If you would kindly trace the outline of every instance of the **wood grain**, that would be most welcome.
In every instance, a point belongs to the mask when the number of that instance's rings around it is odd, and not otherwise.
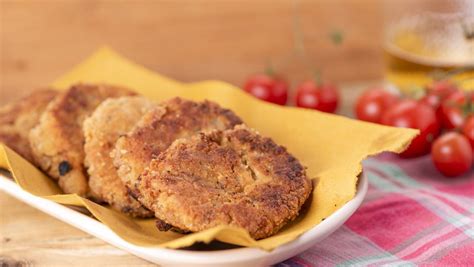
[[[97,47],[106,44],[133,60],[151,69],[181,81],[194,81],[208,79],[219,79],[240,85],[249,74],[262,71],[267,61],[271,60],[278,71],[285,73],[294,86],[299,81],[311,76],[313,68],[321,69],[323,76],[342,84],[342,101],[341,114],[350,115],[354,99],[365,88],[379,83],[383,72],[383,56],[380,44],[385,3],[391,1],[362,0],[287,1],[283,0],[269,1],[233,0],[229,1],[207,0],[199,1],[181,0],[177,1],[129,0],[72,1],[60,0],[0,0],[0,106],[34,89],[49,83],[93,52]],[[126,266],[147,266],[151,264],[101,241],[0,192],[0,266],[30,265],[41,266],[101,266],[105,265]],[[303,36],[307,56],[293,56],[295,32]],[[335,47],[326,35],[334,29],[341,29],[345,35],[344,44]],[[404,0],[391,2],[399,9],[413,6],[413,1]],[[298,19],[295,27],[295,13]]]
[[[17,98],[21,95],[50,82],[94,51],[97,47],[106,44],[133,60],[161,73],[182,81],[193,81],[207,79],[220,79],[240,85],[248,74],[262,71],[266,61],[272,60],[278,69],[286,74],[293,83],[311,75],[312,65],[323,69],[323,74],[337,81],[361,80],[380,77],[382,61],[376,42],[367,42],[363,36],[368,35],[378,38],[380,28],[375,22],[380,20],[380,5],[373,1],[345,1],[341,10],[341,1],[252,1],[248,0],[232,1],[145,1],[72,1],[50,0],[37,1],[27,0],[20,1],[0,0],[0,105]],[[151,264],[99,240],[0,192],[0,265],[65,266],[129,265],[147,266]],[[301,30],[304,36],[308,57],[292,57],[295,13],[299,14]],[[364,83],[344,85],[343,102],[341,111],[344,115],[350,113],[351,102],[357,92],[370,84]],[[346,41],[342,46],[334,47],[327,38],[328,31],[341,27],[346,33]],[[353,69],[350,64],[363,64],[364,68]],[[365,16],[363,12],[369,12],[375,16]]]
[[[122,250],[113,247],[102,241],[39,211],[1,192],[0,198],[0,266],[35,266],[96,266],[100,263],[113,266],[153,266],[151,264]]]
[[[0,105],[17,98],[22,94],[52,81],[90,54],[99,46],[107,44],[129,58],[165,75],[183,81],[194,81],[206,79],[218,79],[241,85],[248,75],[263,71],[268,60],[272,61],[278,71],[285,73],[292,83],[311,77],[314,68],[321,69],[324,76],[337,82],[381,78],[383,63],[380,45],[382,14],[380,1],[370,0],[328,1],[257,1],[245,0],[221,1],[215,0],[193,1],[184,0],[170,1],[136,0],[100,1],[24,0],[20,1],[0,0],[0,86],[1,92]],[[308,56],[293,56],[295,28],[300,31]],[[345,40],[341,46],[334,46],[328,37],[329,32],[340,28],[345,34]],[[298,19],[295,27],[295,15]]]

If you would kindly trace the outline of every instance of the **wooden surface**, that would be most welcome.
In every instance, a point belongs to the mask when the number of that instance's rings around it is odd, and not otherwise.
[[[249,74],[260,71],[268,58],[275,60],[278,64],[292,52],[292,14],[293,3],[289,1],[251,3],[251,1],[237,1],[229,2],[205,1],[202,5],[151,1],[91,2],[75,2],[68,4],[64,1],[0,1],[1,95],[0,104],[4,104],[37,87],[48,83],[69,69],[103,44],[107,44],[133,60],[171,77],[184,81],[192,81],[212,78],[225,80],[238,84]],[[152,265],[147,262],[103,242],[0,192],[0,263],[45,266]],[[337,11],[338,6],[326,2],[320,7],[309,2],[303,2],[300,8],[304,14],[301,22],[308,37],[307,47],[315,61],[319,57],[324,60],[325,72],[344,81],[378,77],[382,63],[374,44],[359,37],[360,31],[378,31],[372,22],[360,14],[369,3],[362,1],[360,7],[351,2],[357,12],[342,19],[342,24],[336,23],[337,19],[326,15],[322,19],[318,14]],[[351,33],[346,44],[334,50],[325,36],[331,27],[340,27],[352,20],[360,18],[368,30],[359,26],[356,32]],[[297,58],[282,69],[294,81],[308,74],[301,58]],[[366,68],[355,72],[342,63],[347,60],[366,61],[365,57],[375,59],[367,61]],[[344,112],[350,109],[350,102],[357,90],[344,93]],[[322,54],[315,48],[318,43],[329,52]],[[364,88],[366,83],[352,85],[348,87]],[[368,7],[369,11],[380,7]]]
[[[218,79],[241,85],[248,75],[263,71],[268,60],[272,61],[278,71],[283,72],[293,84],[306,78],[312,78],[314,68],[321,69],[324,76],[337,82],[380,78],[383,71],[383,61],[380,46],[383,18],[381,1],[372,0],[326,1],[253,1],[249,0],[227,1],[208,0],[200,1],[164,1],[142,0],[102,1],[24,0],[20,1],[0,0],[0,105],[19,97],[22,93],[47,84],[89,55],[100,46],[106,44],[135,61],[163,74],[181,81],[194,81],[206,79]],[[328,36],[331,31],[340,29],[345,33],[345,40],[341,46],[334,46]],[[294,56],[294,34],[301,35],[307,56]]]
[[[106,243],[37,210],[1,192],[0,197],[0,266],[42,266],[95,266],[99,265],[122,266],[152,266],[152,264],[121,250],[111,246]]]
[[[353,101],[359,92],[382,78],[384,62],[380,42],[382,36],[384,11],[387,7],[383,1],[368,0],[330,1],[253,1],[249,0],[227,1],[169,1],[137,0],[108,1],[24,0],[20,1],[0,0],[0,106],[36,88],[47,84],[68,70],[103,44],[107,44],[134,61],[163,74],[181,81],[193,81],[207,79],[218,79],[241,85],[249,74],[262,71],[267,61],[271,60],[278,71],[285,73],[293,85],[310,76],[313,68],[320,69],[325,77],[341,84],[343,103],[339,113],[350,114]],[[125,266],[145,266],[149,263],[107,244],[14,199],[0,192],[0,266],[21,265],[50,266],[102,266],[106,265]],[[335,29],[342,29],[346,39],[341,46],[334,46],[326,35]],[[307,56],[294,56],[295,34],[303,36]],[[414,4],[410,1],[402,1],[405,6]]]

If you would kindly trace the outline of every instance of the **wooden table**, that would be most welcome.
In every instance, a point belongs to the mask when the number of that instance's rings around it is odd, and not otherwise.
[[[383,73],[383,54],[380,46],[383,29],[383,6],[381,2],[372,0],[350,1],[262,1],[240,0],[229,1],[207,0],[197,2],[182,0],[177,2],[146,0],[97,1],[27,0],[18,1],[0,0],[0,105],[17,98],[22,94],[49,83],[86,57],[100,46],[106,44],[133,60],[174,79],[186,82],[208,79],[218,79],[241,86],[248,75],[258,72],[263,72],[267,61],[272,61],[275,69],[283,73],[294,86],[304,79],[313,78],[313,68],[321,69],[324,77],[337,83],[381,78]],[[327,35],[337,30],[343,31],[345,38],[341,45],[334,45]],[[295,56],[295,35],[300,35],[306,50],[305,56]]]
[[[66,1],[54,0],[36,1],[30,0],[18,1],[0,0],[0,106],[37,87],[45,85],[72,67],[102,44],[107,44],[133,60],[161,73],[181,81],[193,81],[212,78],[226,81],[240,85],[248,74],[262,71],[267,60],[274,62],[278,70],[285,73],[293,86],[298,82],[311,76],[312,66],[322,69],[324,76],[340,84],[343,102],[339,113],[350,116],[353,101],[360,91],[381,81],[383,72],[383,55],[380,45],[383,29],[384,1],[363,0],[359,1],[216,1],[208,0],[199,2],[183,1],[176,2],[166,1]],[[41,265],[45,266],[152,265],[145,261],[107,244],[14,199],[0,192],[0,265]],[[307,55],[284,62],[294,50],[294,35],[299,32],[303,35]],[[334,46],[326,36],[333,29],[342,29],[346,38],[342,45]],[[413,5],[413,1],[402,1],[401,5]]]
[[[175,5],[165,2],[139,1],[135,4],[113,3],[109,1],[94,2],[75,2],[66,5],[63,1],[29,2],[0,1],[1,67],[0,75],[1,89],[0,105],[17,98],[38,86],[46,84],[66,71],[89,54],[102,43],[107,43],[135,61],[171,77],[184,81],[192,81],[210,78],[215,78],[238,84],[249,74],[261,70],[267,58],[284,58],[292,48],[291,13],[292,1],[273,3],[273,9],[267,10],[268,2],[253,4],[253,12],[245,10],[239,2],[228,3],[209,1],[203,6],[189,5]],[[130,265],[148,266],[152,264],[127,253],[41,212],[1,192],[0,194],[0,264],[15,265],[63,266]],[[367,83],[344,83],[357,75],[359,79],[379,79],[381,63],[380,52],[374,43],[365,42],[356,36],[338,50],[333,50],[327,42],[323,46],[329,57],[341,52],[346,61],[360,62],[362,55],[375,59],[356,75],[341,63],[342,58],[327,63],[327,73],[342,80],[343,101],[341,113],[349,114],[354,97]],[[292,82],[300,79],[308,74],[302,62],[297,60],[284,69]],[[303,26],[310,27],[312,16],[318,16],[319,9],[303,7]],[[370,23],[369,29],[358,26],[355,32],[364,31],[376,36],[380,30]],[[322,30],[318,33],[307,30],[308,34],[326,34],[332,23],[321,23]],[[321,53],[316,47],[308,45],[309,50],[315,58]],[[320,8],[334,12],[337,6],[327,3]],[[361,5],[348,4],[361,11],[369,2],[363,1]],[[223,20],[230,20],[231,33],[221,24]],[[78,21],[80,14],[86,16],[83,21]],[[350,16],[362,17],[357,11]],[[256,32],[264,32],[264,36],[258,37]],[[303,2],[304,6],[311,6],[311,2]],[[246,32],[253,27],[254,34]],[[368,10],[380,9],[377,5]],[[262,14],[254,18],[253,13]],[[211,3],[215,10],[209,10]],[[370,20],[380,19],[379,15]],[[146,12],[150,8],[154,13]]]
[[[104,242],[41,212],[3,193],[0,193],[0,266],[35,266],[94,266],[98,265],[125,266],[153,266],[153,264],[132,255],[124,251],[111,246]]]

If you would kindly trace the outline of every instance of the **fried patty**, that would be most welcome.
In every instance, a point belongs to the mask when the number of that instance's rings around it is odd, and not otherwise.
[[[3,143],[15,151],[30,162],[32,162],[33,158],[28,138],[28,135],[31,129],[39,123],[39,119],[48,104],[58,93],[58,92],[52,89],[41,89],[35,91],[29,95],[24,97],[13,103],[11,103],[0,108],[0,143]]]
[[[297,216],[300,209],[312,191],[311,181],[307,177],[304,168],[286,149],[243,125],[230,130],[202,133],[191,138],[177,140],[164,152],[154,159],[136,182],[137,196],[140,202],[149,209],[155,212],[155,216],[163,222],[182,230],[195,232],[205,230],[218,225],[228,225],[241,227],[247,230],[254,239],[261,239],[272,235]]]
[[[125,182],[133,194],[134,190],[133,185],[137,178],[149,164],[152,159],[157,157],[162,152],[168,148],[176,139],[190,137],[202,131],[210,131],[216,129],[221,130],[233,128],[234,126],[242,123],[241,119],[230,110],[222,108],[217,104],[209,101],[197,102],[186,100],[179,98],[175,98],[161,104],[144,115],[133,130],[125,136],[119,138],[116,144],[114,165],[118,168],[119,177]]]
[[[85,197],[88,190],[86,172],[83,165],[84,157],[84,137],[82,131],[82,123],[95,109],[101,102],[108,98],[112,98],[135,94],[126,89],[118,87],[105,85],[99,85],[77,84],[55,97],[47,107],[40,119],[40,123],[30,132],[29,138],[34,158],[41,168],[53,178],[59,180],[59,185],[65,193],[75,193]]]
[[[142,96],[131,96],[106,100],[99,105],[89,118],[84,121],[83,128],[85,139],[84,152],[85,150],[85,163],[89,176],[89,185],[91,195],[94,199],[107,202],[115,209],[136,217],[152,217],[153,213],[145,208],[136,200],[130,196],[125,185],[118,176],[111,156],[111,152],[114,148],[116,142],[119,137],[128,133],[142,116],[149,110],[156,105]]]

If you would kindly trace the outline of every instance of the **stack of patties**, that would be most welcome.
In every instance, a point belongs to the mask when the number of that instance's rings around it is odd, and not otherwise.
[[[76,193],[96,201],[110,204],[112,208],[135,217],[156,217],[158,229],[185,232],[196,232],[220,225],[229,225],[245,228],[254,239],[265,238],[275,233],[288,222],[295,218],[312,190],[312,185],[299,161],[287,152],[285,148],[244,125],[240,118],[231,111],[209,101],[197,102],[176,98],[158,104],[132,93],[126,89],[102,85],[77,85],[58,95],[49,103],[36,126],[30,126],[29,141],[34,163],[59,182],[60,187],[67,193]],[[18,149],[9,141],[3,141],[26,157],[27,154]]]

